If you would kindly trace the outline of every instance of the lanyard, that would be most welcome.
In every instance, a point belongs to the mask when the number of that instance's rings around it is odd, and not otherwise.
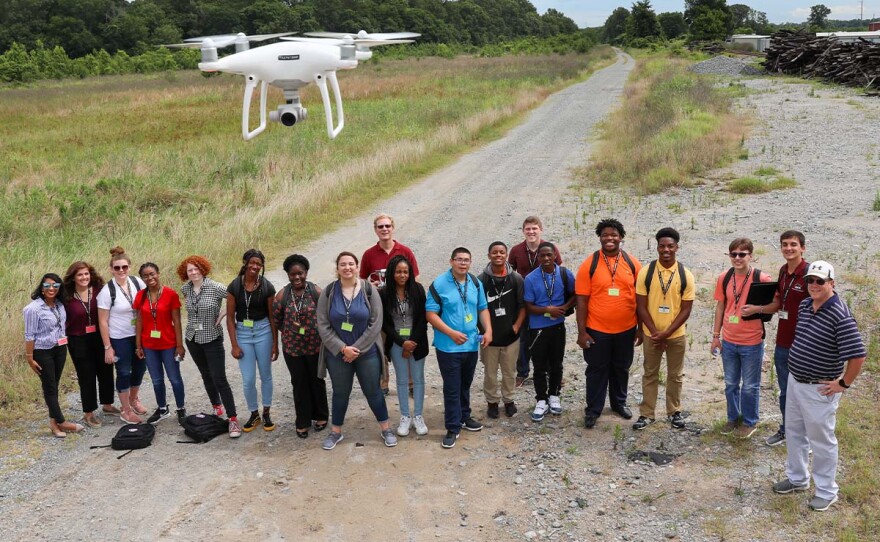
[[[406,319],[406,316],[408,308],[408,295],[405,294],[404,298],[402,301],[395,295],[398,307],[398,310],[400,314],[401,318],[405,323]]]
[[[340,282],[340,294],[343,299],[343,303],[345,308],[346,316],[346,323],[350,322],[349,316],[351,307],[356,296],[357,284],[352,288],[352,295],[351,299],[347,298],[344,292],[344,289]]]
[[[791,274],[791,281],[784,287],[782,299],[782,307],[784,310],[787,297],[794,283],[798,277],[797,272]],[[785,284],[785,280],[783,280],[783,284]]]
[[[84,302],[78,292],[74,292],[74,296],[79,300],[87,314],[88,324],[90,327],[92,324],[91,317],[90,308],[92,297],[92,289],[90,286],[88,289],[88,301]]]
[[[502,304],[501,298],[504,293],[504,289],[508,283],[509,274],[503,277],[500,288],[498,282],[496,281],[496,277],[492,276],[491,281],[496,300],[498,301],[498,307],[500,308]]]
[[[672,284],[676,271],[672,271],[669,281],[664,285],[662,274],[660,269],[658,265],[657,273],[661,289],[665,301],[667,293],[668,292]]]
[[[468,284],[469,280],[467,276],[465,278],[464,288],[463,289],[456,279],[452,277],[458,291],[460,297],[463,303],[464,309],[467,313],[468,306],[467,299]]]
[[[246,290],[244,279],[242,277],[242,286],[243,296],[245,300],[245,309],[246,313],[245,318],[246,320],[250,320],[249,313],[249,309],[250,303],[254,293],[261,290],[262,286],[262,280],[263,279],[259,278],[257,287],[250,293]]]
[[[537,250],[533,253],[526,244],[527,257],[529,264],[530,271],[536,269],[537,255]],[[534,253],[534,257],[532,256]]]
[[[552,298],[554,291],[555,287],[556,277],[555,268],[553,273],[549,274],[551,277],[551,281],[549,285],[548,285],[546,277],[547,275],[542,268],[541,274],[545,289],[548,299],[548,303],[551,304],[553,303]]]
[[[614,281],[621,255],[619,250],[613,267],[613,270],[604,251],[602,254],[603,258],[606,265],[609,271],[611,278],[611,286],[614,287]]]
[[[157,316],[159,300],[162,294],[164,286],[160,287],[159,291],[156,297],[155,306],[153,303],[152,297],[150,294],[149,290],[147,290],[146,295],[148,301],[149,307],[150,312],[154,323],[154,329],[158,329]]]
[[[310,285],[306,284],[302,294],[298,300],[291,284],[291,297],[293,302],[293,306],[296,313],[298,320],[301,315],[301,312],[303,308],[306,295],[309,291],[309,286]]]
[[[203,282],[197,293],[194,285],[192,288],[192,293],[191,297],[192,303],[192,310],[196,319],[198,319],[199,315],[199,307],[202,296],[204,293],[206,286],[205,282]]]
[[[57,301],[53,306],[49,307],[54,316],[56,320],[56,327],[60,330],[62,330],[61,318],[60,309],[58,306]]]
[[[120,290],[127,301],[128,301],[130,306],[133,305],[133,298],[130,293],[130,278],[126,277],[126,283],[124,288],[120,286]]]
[[[748,267],[748,272],[742,284],[742,289],[737,293],[736,274],[735,272],[732,278],[733,296],[734,294],[735,308],[739,303],[739,301],[745,288],[752,273],[752,268]]]

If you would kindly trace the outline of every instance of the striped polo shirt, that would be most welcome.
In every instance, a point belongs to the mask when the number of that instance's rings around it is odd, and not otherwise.
[[[866,348],[850,310],[840,299],[835,292],[817,311],[813,310],[811,297],[803,300],[799,306],[795,336],[788,360],[789,371],[796,381],[803,383],[814,383],[821,380],[837,380],[843,372],[846,361],[866,356]]]

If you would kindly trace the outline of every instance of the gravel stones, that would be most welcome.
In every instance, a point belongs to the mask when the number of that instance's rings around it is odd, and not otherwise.
[[[729,56],[719,55],[705,61],[697,63],[690,67],[690,71],[700,74],[735,76],[752,75],[759,75],[764,73],[750,64],[749,61],[730,57]]]

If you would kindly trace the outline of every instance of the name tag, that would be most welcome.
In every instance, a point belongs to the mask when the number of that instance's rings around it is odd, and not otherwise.
[[[137,322],[137,320],[136,318],[132,318],[130,321],[131,326],[136,326]]]
[[[196,331],[202,331],[203,329],[203,328],[202,324],[198,323],[194,325],[195,332]]]
[[[353,331],[353,324],[352,324],[348,322],[345,322],[341,324],[341,330],[349,332]]]
[[[65,335],[64,337],[59,338],[58,342],[56,343],[60,346],[67,345],[68,343],[68,339]]]
[[[253,328],[254,326],[254,321],[249,319],[245,319],[242,323],[244,327]]]
[[[661,314],[669,314],[672,312],[671,311],[670,307],[666,306],[659,306],[657,311]]]
[[[157,330],[152,330],[150,333],[150,337],[153,338],[157,339],[161,338],[161,331]]]
[[[729,318],[729,323],[734,324],[738,324],[739,322],[739,317],[735,315],[731,315]]]
[[[620,290],[617,288],[609,288],[608,291],[608,295],[611,296],[616,297],[620,295]]]
[[[498,317],[505,316],[506,314],[506,309],[504,308],[496,308],[494,312],[495,316]]]
[[[784,310],[779,310],[777,314],[778,314],[778,318],[781,320],[787,320],[788,318],[788,311]]]
[[[469,323],[473,321],[473,316],[469,313],[465,315],[465,323]]]
[[[303,327],[300,327],[298,333],[301,335],[305,335],[306,331],[307,330]]]
[[[409,337],[411,334],[411,329],[409,328],[401,328],[398,334],[402,337]]]
[[[546,312],[542,315],[547,318],[552,318],[551,313],[547,312]]]
[[[93,333],[97,331],[97,326],[93,325],[87,325],[85,328],[85,332],[86,334]]]

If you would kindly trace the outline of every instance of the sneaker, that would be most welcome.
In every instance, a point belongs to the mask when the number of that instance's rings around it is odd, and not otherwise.
[[[786,438],[784,432],[779,429],[776,433],[766,438],[765,441],[766,445],[773,447],[777,446],[784,443]]]
[[[517,388],[522,388],[524,384],[527,377],[518,376],[516,377],[515,386]]]
[[[428,434],[428,429],[422,415],[417,415],[413,417],[413,424],[415,428],[417,435],[422,436]]]
[[[479,431],[483,429],[483,425],[471,417],[470,417],[463,421],[463,428],[469,431]]]
[[[143,405],[139,398],[135,398],[134,400],[130,401],[130,407],[136,414],[140,415],[144,415],[148,412],[147,408]]]
[[[450,448],[454,447],[455,443],[459,436],[459,433],[455,433],[451,431],[448,431],[442,440],[441,445],[444,448]]]
[[[262,422],[264,431],[272,431],[275,429],[275,425],[273,421],[272,421],[270,417],[270,413],[268,409],[264,409],[262,416]]]
[[[336,432],[331,430],[328,434],[323,443],[321,447],[325,450],[332,450],[335,446],[345,438],[341,432]]]
[[[825,511],[838,500],[838,496],[836,495],[831,499],[825,499],[815,496],[810,500],[809,505],[810,508],[815,511]]]
[[[719,431],[721,435],[729,435],[733,433],[738,426],[738,422],[734,421],[727,421],[721,428]]]
[[[588,429],[592,429],[597,424],[598,416],[591,414],[585,414],[584,421],[584,426]]]
[[[392,447],[396,446],[398,442],[393,430],[390,428],[381,431],[380,435],[382,438],[386,447]]]
[[[102,406],[101,413],[106,416],[120,416],[122,413],[122,411],[114,405],[106,405]]]
[[[124,422],[128,424],[141,424],[145,421],[133,412],[124,412],[120,415],[120,419]]]
[[[240,425],[236,419],[230,419],[228,428],[229,438],[240,438],[242,429]]]
[[[245,432],[249,432],[253,431],[256,427],[262,423],[259,413],[259,411],[252,411],[250,416],[247,422],[243,425],[242,430]]]
[[[641,430],[654,423],[656,419],[643,416],[639,416],[639,417],[632,427],[635,430]]]
[[[215,415],[221,418],[224,414],[224,410],[222,405],[218,404],[216,405],[212,405],[214,414]]]
[[[512,417],[518,412],[518,408],[514,402],[508,402],[510,403],[505,403],[504,407],[505,413],[507,417]]]
[[[412,419],[408,416],[401,416],[399,425],[397,429],[397,434],[400,436],[408,436],[410,428],[412,424]]]
[[[773,484],[772,487],[773,491],[778,494],[788,494],[794,492],[800,492],[805,491],[809,489],[809,483],[798,485],[793,483],[787,478]]]
[[[672,428],[679,429],[683,429],[687,426],[681,412],[676,411],[669,417],[669,421]]]
[[[183,425],[183,422],[187,415],[186,410],[185,408],[178,408],[176,411],[178,422],[181,425]]]
[[[170,411],[167,406],[163,408],[157,408],[155,412],[147,419],[147,423],[155,425],[161,420],[170,417]]]
[[[496,419],[499,417],[499,406],[497,402],[495,403],[488,403],[487,411],[487,415],[489,418]]]
[[[551,414],[556,415],[561,415],[562,411],[562,407],[560,397],[551,395],[549,398],[549,410]]]
[[[534,410],[530,416],[532,421],[539,422],[543,420],[545,415],[549,408],[545,400],[538,401]]]
[[[741,425],[734,430],[734,436],[741,439],[747,439],[751,437],[756,431],[756,426]]]

